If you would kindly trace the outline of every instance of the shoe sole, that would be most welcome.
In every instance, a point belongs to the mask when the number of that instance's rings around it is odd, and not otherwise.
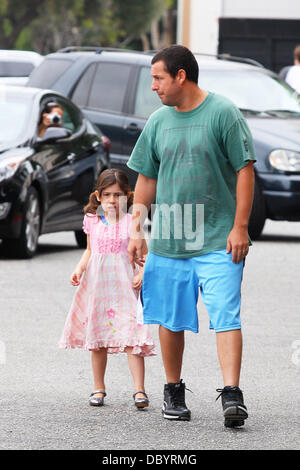
[[[191,417],[190,415],[169,415],[164,412],[164,410],[162,410],[163,417],[166,419],[173,420],[186,421],[190,421]]]
[[[248,418],[248,415],[244,408],[239,406],[232,406],[227,408],[224,412],[225,421],[224,423],[225,427],[235,427],[244,425],[244,420]]]
[[[135,406],[140,409],[144,408],[149,406],[149,403],[135,403]]]

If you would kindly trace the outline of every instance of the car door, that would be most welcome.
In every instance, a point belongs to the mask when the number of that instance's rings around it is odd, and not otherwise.
[[[123,143],[128,131],[124,128],[127,97],[131,77],[134,70],[134,65],[115,62],[110,62],[100,61],[89,66],[77,84],[72,95],[72,101],[80,106],[85,116],[109,138],[111,142],[111,166],[125,169],[127,158],[124,154],[124,147]]]
[[[87,137],[85,126],[80,110],[67,100],[57,96],[52,99],[57,102],[63,111],[63,119],[62,126],[69,131],[69,137],[52,142],[41,146],[41,150],[37,155],[37,159],[42,165],[47,177],[47,209],[44,223],[43,232],[59,230],[74,230],[79,228],[82,221],[82,210],[95,183],[97,162],[94,156],[97,149]]]

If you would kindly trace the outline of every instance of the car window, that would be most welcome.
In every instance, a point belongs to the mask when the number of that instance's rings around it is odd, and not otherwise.
[[[150,67],[142,67],[140,71],[137,88],[135,101],[134,114],[140,117],[147,118],[157,109],[161,106],[161,102],[156,93],[151,89],[152,79]]]
[[[0,64],[0,76],[3,77],[23,77],[27,76],[31,73],[34,68],[33,64],[29,62],[24,62],[2,61],[1,59]]]
[[[88,102],[88,107],[95,108],[117,112],[121,112],[122,110],[131,66],[125,64],[109,63],[102,63],[97,66]]]
[[[27,83],[27,86],[31,87],[44,88],[50,88],[61,75],[74,63],[70,60],[58,59],[45,59],[39,66],[35,68],[31,74]]]
[[[79,106],[86,106],[88,101],[89,94],[96,67],[96,64],[91,64],[93,65],[89,66],[78,82],[74,91],[72,95],[72,101]]]
[[[256,70],[244,72],[245,71],[219,70],[205,70],[200,67],[199,78],[199,84],[200,88],[226,96],[240,108],[259,111],[274,110],[288,110],[296,112],[300,112],[299,96],[286,84],[277,78]]]
[[[47,99],[43,99],[41,106],[39,125],[38,131],[41,132],[41,123],[43,120],[43,113],[47,113],[48,117],[52,116],[52,119],[57,119],[53,123],[49,125],[48,123],[44,125],[44,129],[49,126],[62,127],[70,130],[73,134],[79,131],[82,123],[82,117],[81,112],[70,103],[67,102],[61,98],[56,96],[47,96]],[[61,118],[61,120],[57,114],[58,110]],[[53,105],[53,103],[58,105],[57,107]],[[59,106],[60,110],[58,108]]]
[[[63,118],[63,127],[64,127],[68,129],[73,133],[77,133],[80,128],[82,123],[82,116],[79,110],[77,109],[69,103],[66,102],[62,100],[58,99],[58,101],[62,108],[64,113]]]

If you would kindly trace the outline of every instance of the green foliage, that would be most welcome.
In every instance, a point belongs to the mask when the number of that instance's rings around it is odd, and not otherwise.
[[[31,50],[32,48],[32,37],[31,30],[28,26],[21,31],[21,32],[15,42],[15,49],[20,50]]]
[[[154,19],[159,17],[162,13],[165,7],[165,0],[146,0],[142,1],[138,0],[129,0],[125,1],[121,0],[113,0],[114,17],[118,19],[121,29],[123,29],[126,35],[131,35],[138,38],[143,33],[147,33],[150,29],[151,23]]]
[[[15,48],[35,50],[44,54],[69,45],[102,45],[119,46],[136,40],[150,31],[152,21],[159,18],[165,9],[173,5],[175,0],[0,0],[0,48]]]
[[[11,35],[13,28],[11,21],[7,18],[4,18],[2,25],[4,34],[7,38],[8,37]]]

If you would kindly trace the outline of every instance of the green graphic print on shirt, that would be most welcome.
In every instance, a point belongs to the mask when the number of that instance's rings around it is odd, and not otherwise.
[[[163,107],[152,114],[138,140],[128,163],[130,168],[150,178],[157,179],[156,203],[149,251],[162,256],[181,258],[191,257],[226,248],[227,238],[233,225],[236,205],[236,173],[247,164],[249,160],[255,161],[252,138],[246,122],[239,110],[228,99],[210,92],[203,103],[194,110],[181,113],[170,107]]]

